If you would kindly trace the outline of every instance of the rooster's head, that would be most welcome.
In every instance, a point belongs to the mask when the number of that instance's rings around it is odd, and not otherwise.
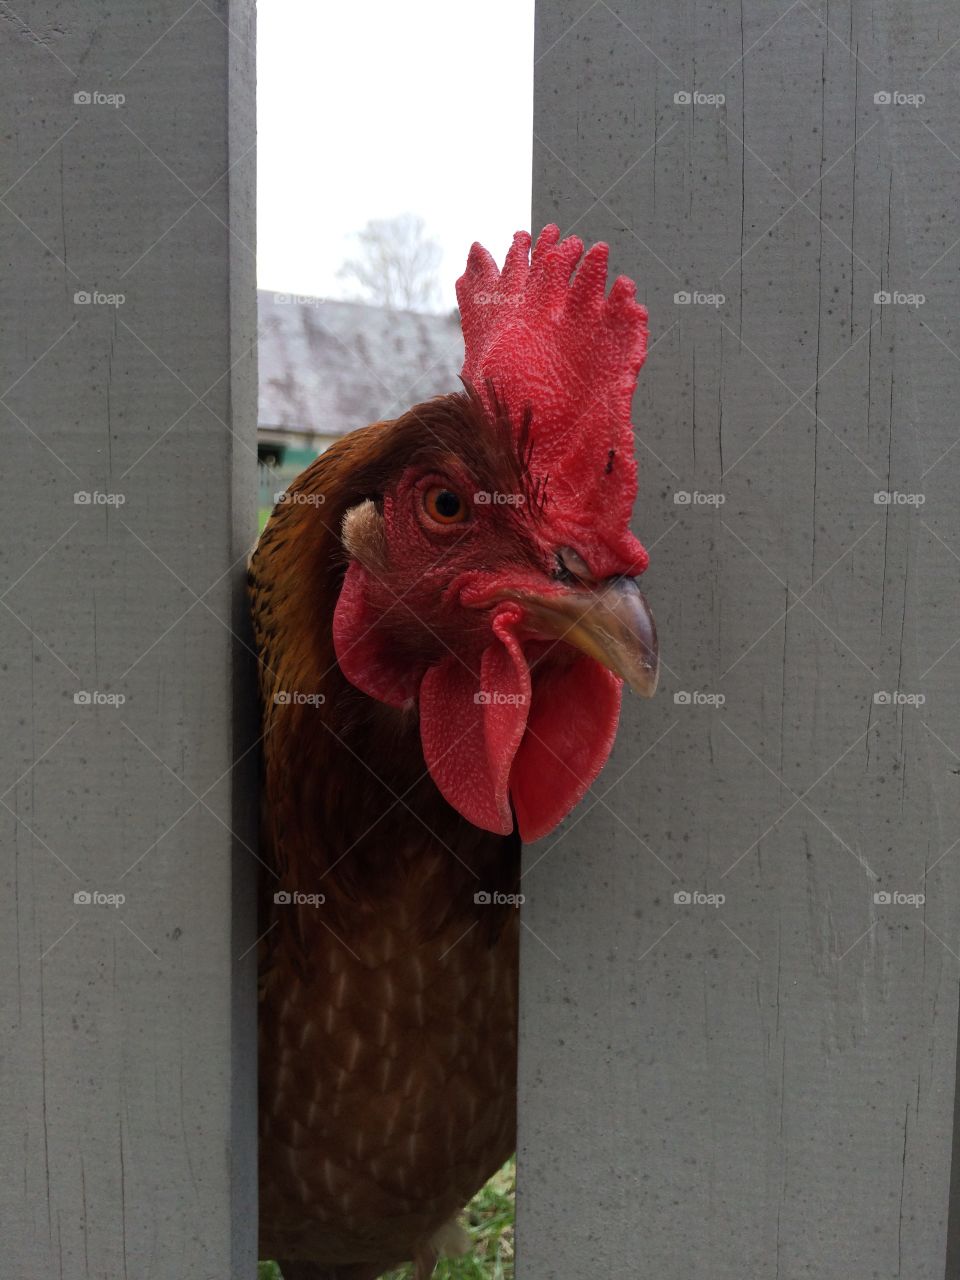
[[[501,272],[488,252],[475,243],[457,289],[465,344],[464,393],[430,400],[385,427],[384,447],[342,519],[342,541],[350,559],[335,612],[333,644],[346,680],[376,700],[417,713],[426,767],[447,802],[479,828],[537,838],[549,832],[581,798],[602,767],[613,745],[624,682],[648,697],[656,687],[658,664],[655,625],[634,579],[647,567],[647,553],[628,528],[637,487],[629,406],[646,348],[646,310],[635,301],[633,282],[620,276],[606,295],[607,245],[597,244],[583,256],[583,243],[548,226],[530,254],[530,235],[517,233]]]

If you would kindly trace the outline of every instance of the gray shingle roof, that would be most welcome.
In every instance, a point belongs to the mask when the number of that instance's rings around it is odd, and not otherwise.
[[[458,376],[464,356],[458,317],[389,310],[365,304],[295,297],[259,290],[259,427],[339,435],[382,418],[395,416],[428,397],[460,389]]]

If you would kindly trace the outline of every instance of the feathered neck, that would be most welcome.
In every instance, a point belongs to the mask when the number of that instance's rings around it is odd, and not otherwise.
[[[453,915],[472,914],[474,891],[516,892],[520,841],[483,832],[462,818],[440,795],[424,764],[416,709],[388,707],[355,689],[341,674],[333,649],[332,619],[347,563],[339,535],[346,511],[378,490],[384,475],[409,453],[410,438],[397,438],[400,420],[366,427],[337,442],[300,475],[273,512],[250,561],[249,580],[263,715],[263,857],[278,879],[266,876],[266,887],[325,893],[329,907],[324,921],[353,904],[390,893],[416,876],[424,855],[442,853],[443,879],[425,886],[424,919],[437,929]],[[464,396],[440,398],[417,408],[426,435],[438,425],[426,419],[462,408]]]

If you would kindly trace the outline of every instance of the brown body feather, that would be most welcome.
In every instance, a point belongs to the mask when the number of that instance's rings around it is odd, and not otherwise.
[[[330,625],[347,559],[340,541],[344,513],[369,496],[376,499],[386,480],[414,456],[455,451],[490,488],[516,485],[520,463],[506,435],[479,429],[477,402],[466,395],[433,400],[395,422],[365,428],[335,445],[304,472],[270,520],[251,561],[250,585],[261,668],[264,773],[262,918],[260,1018],[260,1185],[261,1255],[287,1263],[287,1280],[369,1280],[396,1262],[415,1257],[426,1276],[435,1257],[430,1240],[503,1161],[514,1147],[518,923],[514,908],[474,902],[478,890],[517,893],[520,841],[473,828],[441,798],[423,763],[416,708],[390,708],[355,690],[342,676],[334,654]],[[273,902],[277,891],[325,895],[321,906]]]

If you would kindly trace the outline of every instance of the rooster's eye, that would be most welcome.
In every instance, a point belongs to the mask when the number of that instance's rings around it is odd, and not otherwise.
[[[447,488],[436,486],[427,490],[424,495],[424,507],[428,515],[437,523],[450,525],[462,522],[467,518],[467,510],[466,505],[457,493]]]

